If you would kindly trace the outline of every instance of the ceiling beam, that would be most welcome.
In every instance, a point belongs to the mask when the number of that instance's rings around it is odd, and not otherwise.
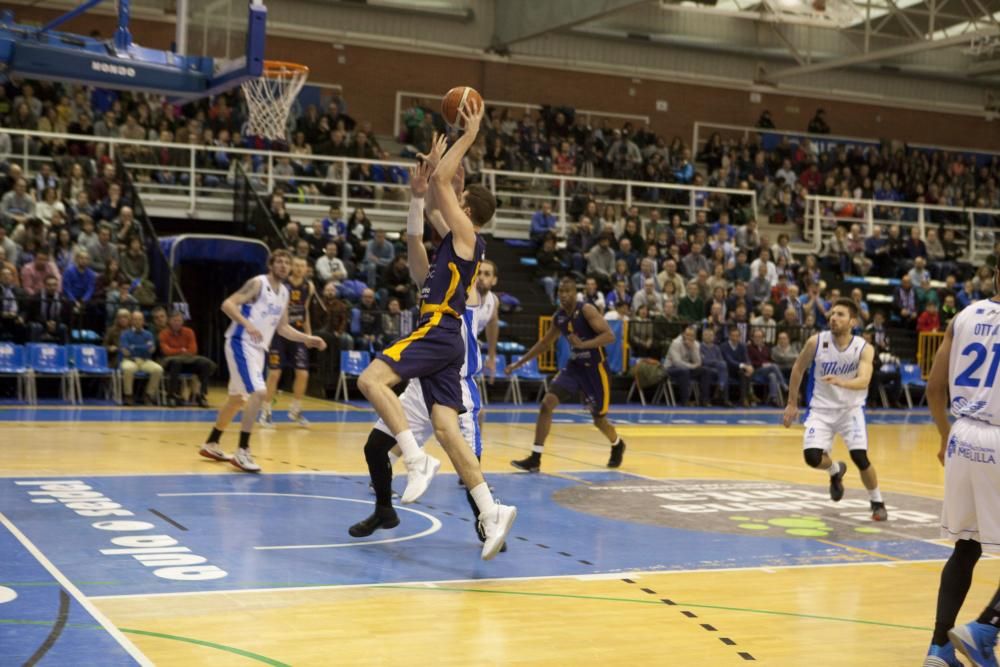
[[[519,42],[551,32],[568,28],[612,14],[635,5],[647,4],[648,0],[579,0],[556,2],[533,0],[503,0],[495,2],[493,49],[502,49]]]
[[[1000,32],[997,28],[993,27],[935,40],[925,40],[869,52],[861,55],[833,59],[801,66],[784,69],[768,74],[766,79],[773,81],[799,76],[886,60],[953,46],[971,41],[974,36],[999,36]]]

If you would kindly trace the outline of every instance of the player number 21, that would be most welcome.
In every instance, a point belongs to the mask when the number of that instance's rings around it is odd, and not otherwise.
[[[973,356],[972,364],[956,377],[955,386],[968,387],[980,387],[981,378],[973,376],[985,362],[990,353],[982,343],[974,342],[966,346],[961,352],[961,357]],[[992,358],[983,386],[989,388],[993,387],[1000,364],[1000,342],[992,345]]]

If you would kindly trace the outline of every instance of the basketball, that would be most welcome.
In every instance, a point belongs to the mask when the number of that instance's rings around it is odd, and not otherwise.
[[[443,98],[441,110],[444,118],[447,123],[452,126],[461,127],[461,123],[458,117],[458,111],[467,103],[474,100],[480,105],[483,103],[482,97],[474,88],[467,86],[457,86],[449,90]]]
[[[815,11],[820,13],[825,12],[826,8],[826,0],[813,0],[812,6]]]

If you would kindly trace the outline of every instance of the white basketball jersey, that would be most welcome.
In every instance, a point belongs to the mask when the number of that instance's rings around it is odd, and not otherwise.
[[[465,346],[465,358],[460,375],[464,379],[475,375],[482,369],[482,357],[478,342],[478,336],[486,327],[493,315],[497,306],[498,299],[491,291],[480,299],[480,305],[474,306],[467,306],[462,321],[462,335]]]
[[[812,365],[810,369],[807,389],[808,405],[810,409],[829,410],[845,410],[864,406],[867,395],[867,389],[848,389],[823,382],[821,378],[830,375],[851,379],[857,377],[863,350],[867,342],[857,336],[852,336],[851,341],[844,350],[837,349],[833,335],[830,331],[822,331],[817,336],[817,345]]]
[[[954,318],[952,333],[953,337],[949,363],[949,384],[951,403],[951,412],[957,417],[965,417],[1000,426],[1000,349],[1000,301],[982,300],[967,306]]]
[[[243,341],[245,343],[268,351],[275,331],[288,304],[289,293],[287,288],[283,282],[276,292],[271,286],[265,273],[252,279],[260,284],[259,293],[255,300],[242,305],[241,313],[246,320],[261,332],[262,338],[260,342],[255,342],[246,334],[243,326],[234,321],[230,325],[226,332],[225,337]]]

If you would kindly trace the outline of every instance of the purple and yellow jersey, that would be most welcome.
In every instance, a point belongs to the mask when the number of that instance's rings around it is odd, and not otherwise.
[[[298,287],[292,284],[291,280],[286,280],[285,285],[288,290],[289,297],[288,304],[288,323],[299,331],[304,331],[309,295],[309,285],[305,279]]]
[[[567,313],[561,308],[557,310],[553,317],[554,324],[559,330],[563,336],[568,338],[570,334],[575,334],[583,341],[587,341],[597,337],[597,333],[593,330],[582,311],[585,303],[577,303],[571,313]],[[587,366],[596,366],[601,364],[605,359],[603,348],[599,348],[580,350],[571,347],[570,362]]]
[[[480,263],[485,256],[486,241],[477,233],[473,259],[465,260],[458,256],[454,249],[452,233],[449,232],[438,246],[430,263],[428,274],[421,291],[420,318],[420,325],[442,326],[458,331],[461,325],[462,315],[465,311],[467,298],[476,283]]]

